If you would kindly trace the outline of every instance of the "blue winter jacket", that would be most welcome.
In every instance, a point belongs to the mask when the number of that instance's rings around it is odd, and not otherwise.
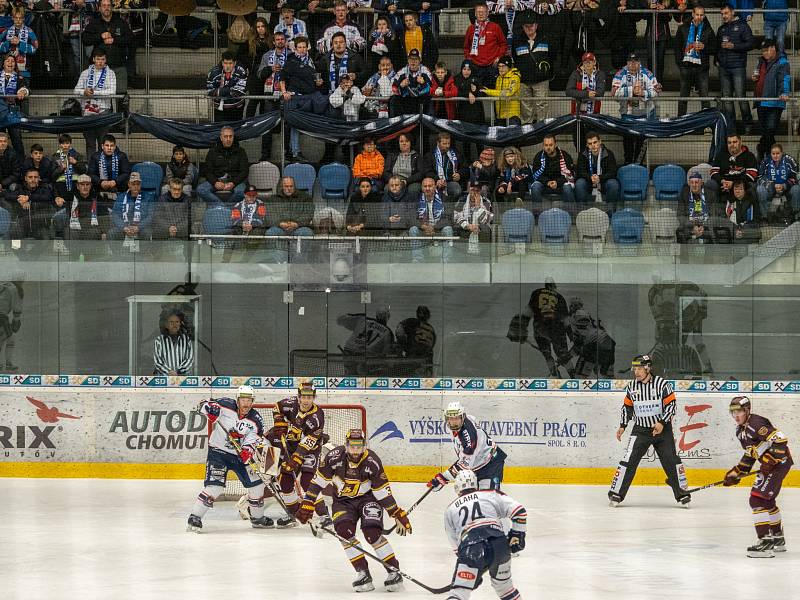
[[[777,97],[790,94],[790,68],[788,60],[785,54],[779,57],[767,65],[762,92],[762,96],[768,98]],[[755,103],[759,106],[766,107],[786,108],[786,102],[779,100],[770,100]],[[760,73],[761,66],[766,62],[762,56],[759,60],[757,69]]]
[[[719,66],[726,69],[745,68],[747,61],[747,51],[753,48],[754,40],[751,29],[744,18],[740,17],[735,19],[730,23],[721,25],[717,32],[717,62]],[[726,49],[722,47],[723,40],[726,36],[734,45],[734,49]]]
[[[788,11],[786,12],[764,13],[764,22],[774,24],[787,22],[789,18]],[[788,9],[788,0],[763,0],[762,8],[775,10],[780,9]]]

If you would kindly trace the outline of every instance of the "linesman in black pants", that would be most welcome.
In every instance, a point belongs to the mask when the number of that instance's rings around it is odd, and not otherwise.
[[[652,445],[667,476],[667,483],[672,489],[676,500],[682,505],[688,508],[691,497],[686,491],[687,484],[684,466],[676,452],[672,424],[676,409],[675,394],[671,384],[662,378],[651,373],[651,356],[646,354],[636,356],[631,362],[634,379],[627,385],[625,397],[621,411],[620,426],[616,433],[617,440],[620,441],[628,423],[633,420],[634,424],[624,457],[620,462],[612,481],[609,493],[610,506],[615,507],[625,498],[641,459]]]

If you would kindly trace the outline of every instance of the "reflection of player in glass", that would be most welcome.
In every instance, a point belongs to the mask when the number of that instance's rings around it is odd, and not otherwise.
[[[582,298],[572,297],[569,303],[569,327],[573,344],[571,352],[577,359],[574,375],[578,377],[587,377],[593,375],[614,379],[615,342],[608,333],[600,320],[595,320],[585,308]]]
[[[20,271],[13,274],[13,281],[0,282],[0,349],[5,349],[5,372],[16,372],[18,368],[13,361],[13,356],[15,348],[15,342],[14,337],[21,327],[22,309],[22,303],[24,292],[22,283],[24,279],[24,272]]]
[[[429,308],[423,304],[416,308],[416,316],[405,319],[399,323],[395,331],[397,345],[403,357],[410,358],[424,358],[426,363],[421,376],[429,376],[433,365],[434,349],[437,338],[435,330],[430,322],[431,313]]]
[[[155,340],[153,360],[154,360],[154,373],[158,375],[168,375],[172,376],[188,374],[194,366],[194,356],[193,341],[185,331],[183,313],[179,311],[172,311],[166,319],[162,332]]]
[[[550,376],[561,377],[559,367],[564,365],[570,375],[574,370],[568,345],[568,324],[569,310],[565,299],[557,290],[556,284],[552,277],[547,277],[543,288],[534,290],[527,305],[520,314],[513,317],[507,334],[509,340],[521,343],[527,343],[527,330],[529,322],[533,317],[533,331],[537,346],[546,361]],[[552,353],[555,352],[555,360]]]
[[[385,307],[376,312],[375,318],[368,317],[363,313],[351,313],[343,315],[337,318],[337,324],[351,331],[351,335],[340,348],[345,358],[345,365],[348,375],[355,375],[362,376],[383,374],[386,370],[385,365],[378,361],[364,359],[376,359],[389,356],[394,346],[394,335],[387,325],[390,317],[389,308]]]
[[[785,552],[786,548],[781,513],[776,503],[783,481],[793,464],[787,438],[782,432],[774,427],[768,419],[752,413],[751,400],[746,396],[737,396],[730,401],[729,410],[736,423],[736,435],[745,451],[738,464],[725,475],[725,486],[735,485],[756,463],[760,463],[759,471],[753,484],[749,500],[754,520],[758,540],[756,544],[747,548],[747,556],[753,558],[774,558],[774,552]]]

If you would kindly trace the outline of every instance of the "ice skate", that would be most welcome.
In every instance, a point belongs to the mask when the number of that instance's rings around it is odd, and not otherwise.
[[[773,551],[777,553],[783,553],[787,551],[786,546],[784,534],[782,528],[780,532],[776,534],[772,534],[773,547]]]
[[[608,495],[609,499],[609,506],[613,508],[618,506],[622,501],[623,499],[618,495],[613,493],[609,493]]]
[[[691,497],[688,493],[687,495],[681,496],[678,500],[678,502],[683,508],[690,509]]]
[[[754,545],[747,548],[747,556],[751,558],[774,558],[773,541],[771,537],[767,536],[767,537],[762,538]]]
[[[355,592],[366,592],[375,590],[372,578],[369,571],[359,571],[356,578],[352,584]]]
[[[298,525],[297,521],[292,517],[287,515],[278,519],[276,524],[278,528],[289,528],[294,527]]]
[[[273,520],[265,516],[258,518],[250,517],[251,526],[254,528],[273,528],[275,524]]]
[[[393,592],[401,590],[403,587],[403,578],[398,572],[394,572],[389,574],[384,582],[384,587],[387,592]]]
[[[202,523],[201,518],[193,514],[188,517],[186,532],[197,532],[199,533],[202,528]]]

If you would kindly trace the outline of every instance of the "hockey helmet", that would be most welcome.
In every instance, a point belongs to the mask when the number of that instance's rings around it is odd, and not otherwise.
[[[316,396],[316,390],[314,387],[312,382],[301,382],[298,388],[298,396],[308,396],[312,397],[312,398]]]
[[[241,398],[250,398],[251,400],[255,400],[255,395],[254,388],[249,385],[243,385],[238,387],[237,392],[237,400]]]
[[[390,318],[390,308],[387,304],[377,310],[375,318],[380,324],[386,325]]]
[[[751,402],[748,396],[735,396],[730,402],[729,407],[729,411],[732,413],[739,410],[748,411],[752,410]]]
[[[365,434],[361,429],[354,428],[348,430],[345,437],[345,446],[348,454],[360,454],[366,450],[367,442]],[[350,449],[358,449],[358,452],[351,452]]]
[[[652,357],[648,354],[642,354],[634,357],[631,362],[631,368],[640,367],[645,367],[649,369],[652,367]]]
[[[444,411],[444,417],[445,423],[449,426],[452,431],[459,431],[463,424],[466,412],[460,401],[453,401],[448,404]],[[460,423],[456,426],[450,422],[450,418],[462,417]]]
[[[478,489],[478,482],[475,474],[472,470],[464,469],[458,472],[454,480],[454,487],[456,494],[460,496],[468,492],[473,491]]]
[[[545,279],[544,285],[545,289],[556,291],[557,289],[556,283],[553,277],[549,276],[545,278]]]

